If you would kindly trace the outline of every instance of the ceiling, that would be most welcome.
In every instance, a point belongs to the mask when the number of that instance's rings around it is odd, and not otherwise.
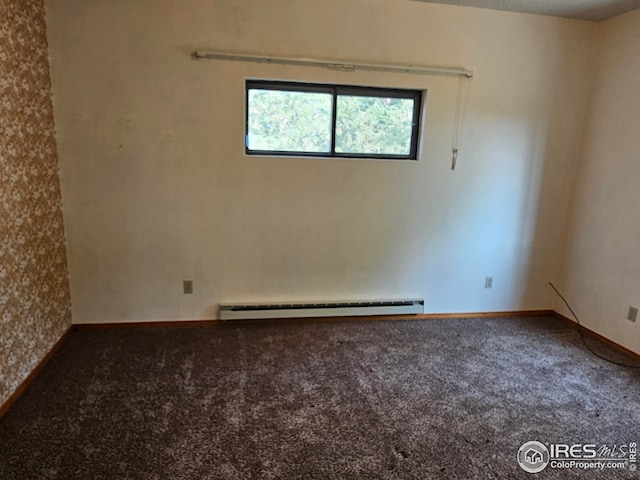
[[[429,3],[435,3],[502,10],[517,12],[556,16],[570,18],[597,21],[605,20],[629,11],[640,8],[640,0],[414,0]]]

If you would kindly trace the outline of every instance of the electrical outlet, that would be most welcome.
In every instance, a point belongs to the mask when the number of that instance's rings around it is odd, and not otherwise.
[[[628,312],[627,319],[632,322],[636,322],[638,313],[638,308],[631,306],[630,305]]]
[[[491,289],[493,284],[493,277],[486,277],[485,280],[485,289]]]
[[[183,283],[183,293],[186,294],[193,294],[193,281],[191,280],[184,280]]]

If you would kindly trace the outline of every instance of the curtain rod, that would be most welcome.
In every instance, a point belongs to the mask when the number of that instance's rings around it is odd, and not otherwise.
[[[467,78],[472,78],[474,74],[473,71],[461,68],[452,68],[421,66],[411,66],[388,64],[373,64],[357,62],[346,62],[307,58],[276,57],[250,54],[202,50],[198,49],[192,54],[194,58],[201,59],[210,59],[264,63],[287,65],[306,66],[319,67],[346,72],[351,72],[357,70],[434,75],[446,75],[463,76]]]

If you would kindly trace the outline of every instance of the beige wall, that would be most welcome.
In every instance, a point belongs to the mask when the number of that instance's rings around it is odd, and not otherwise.
[[[159,1],[154,2],[62,0],[47,2],[52,69],[75,322],[90,322],[214,318],[219,302],[291,300],[425,297],[427,312],[499,311],[552,308],[554,298],[546,282],[559,279],[570,195],[587,93],[590,55],[595,28],[594,23],[400,0],[275,0]],[[421,162],[408,162],[244,157],[243,152],[244,78],[262,78],[421,88],[428,90]],[[346,73],[310,68],[192,60],[188,54],[198,47],[267,54],[474,68],[457,170],[451,172],[451,139],[458,79],[377,73]],[[182,279],[194,279],[194,295],[182,295]],[[484,290],[484,276],[494,276],[494,289]]]
[[[640,116],[640,55],[640,9],[603,23],[600,28],[600,46],[596,60],[596,73],[577,179],[564,285],[568,299],[576,312],[586,325],[627,348],[640,352],[640,319],[634,324],[625,319],[630,305],[640,308]]]
[[[38,0],[1,0],[0,5],[0,299],[0,405],[6,400],[50,349],[71,324],[71,313],[60,194],[47,50],[46,28],[43,2]]]

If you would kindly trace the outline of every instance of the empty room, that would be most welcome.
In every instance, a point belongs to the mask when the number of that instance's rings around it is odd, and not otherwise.
[[[640,367],[640,0],[0,0],[0,479],[435,479],[540,478],[638,479]]]

